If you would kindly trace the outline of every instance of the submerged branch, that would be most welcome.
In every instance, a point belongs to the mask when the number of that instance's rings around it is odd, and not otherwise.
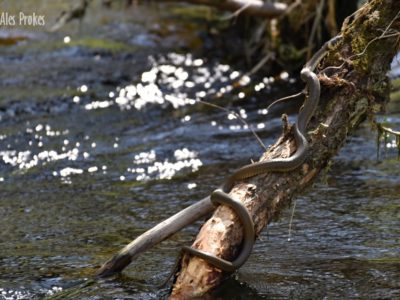
[[[122,271],[125,267],[131,263],[131,261],[147,250],[158,244],[173,234],[185,227],[191,224],[203,216],[213,211],[215,208],[211,202],[209,197],[207,197],[190,206],[165,220],[141,235],[126,246],[112,258],[102,265],[102,267],[98,270],[96,275],[100,277],[105,277]]]

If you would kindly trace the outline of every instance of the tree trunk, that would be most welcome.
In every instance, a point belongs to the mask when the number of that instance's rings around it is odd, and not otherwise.
[[[389,91],[389,82],[386,74],[390,67],[390,62],[398,51],[400,23],[400,1],[392,0],[373,0],[363,6],[350,24],[344,23],[341,33],[344,37],[335,50],[331,51],[321,64],[320,71],[333,65],[338,67],[324,70],[329,77],[320,76],[322,92],[320,108],[309,125],[309,142],[308,157],[301,167],[289,173],[269,173],[236,185],[230,194],[244,203],[254,220],[257,234],[277,215],[282,207],[287,206],[291,198],[312,184],[319,173],[344,144],[346,139],[363,120],[373,118],[373,114],[383,109],[388,99]],[[225,206],[220,206],[209,220],[202,227],[192,247],[209,252],[225,259],[231,260],[239,253],[242,239],[242,226],[231,209]],[[181,261],[181,269],[172,290],[171,299],[184,299],[201,296],[221,283],[222,279],[228,275],[199,258],[185,254]],[[295,151],[296,147],[290,127],[286,127],[285,132],[277,142],[262,156],[261,160],[267,160],[279,157],[288,157]]]

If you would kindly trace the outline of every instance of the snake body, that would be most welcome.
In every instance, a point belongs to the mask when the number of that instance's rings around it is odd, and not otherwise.
[[[228,195],[231,190],[237,181],[246,179],[268,172],[287,172],[297,168],[303,163],[307,155],[308,142],[306,137],[306,128],[319,103],[320,93],[320,83],[318,78],[314,71],[317,65],[326,54],[341,38],[341,36],[336,36],[324,44],[303,67],[300,74],[301,79],[306,83],[308,92],[308,97],[305,101],[296,121],[294,128],[294,135],[297,148],[296,152],[290,158],[281,158],[249,164],[240,168],[227,178],[223,185],[216,189],[210,196],[210,201],[215,205],[227,205],[233,209],[238,216],[244,227],[244,232],[243,245],[241,251],[235,260],[231,261],[225,260],[214,255],[185,245],[182,250],[203,259],[212,265],[226,272],[233,272],[245,262],[251,253],[255,239],[255,232],[253,220],[245,206],[239,201]]]

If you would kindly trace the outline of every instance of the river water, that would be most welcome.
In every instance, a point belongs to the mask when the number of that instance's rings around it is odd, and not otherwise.
[[[267,145],[272,144],[281,131],[279,114],[269,116],[264,109],[272,100],[301,88],[297,80],[286,73],[277,76],[254,79],[243,77],[239,88],[231,90],[228,83],[240,77],[245,72],[220,60],[203,56],[197,51],[200,38],[193,34],[193,21],[198,31],[205,25],[195,20],[179,20],[179,6],[168,17],[153,8],[116,8],[106,11],[98,5],[91,10],[80,28],[77,24],[68,25],[56,34],[35,28],[0,28],[0,299],[39,299],[62,292],[74,291],[72,299],[157,299],[166,297],[170,288],[156,289],[154,285],[165,278],[174,263],[179,245],[188,244],[198,231],[201,221],[185,229],[142,256],[117,277],[91,282],[94,271],[115,252],[147,229],[208,194],[234,169],[260,156],[263,150],[250,131],[249,123]],[[364,123],[335,158],[331,167],[312,188],[296,199],[290,239],[288,233],[291,209],[287,209],[262,233],[248,262],[212,294],[211,298],[226,299],[400,299],[400,169],[393,137],[389,137],[377,160],[376,135],[369,123]],[[400,102],[394,98],[385,115],[377,118],[398,130],[400,126]],[[25,7],[27,11],[36,9],[53,17],[63,6],[60,0],[49,6]],[[198,100],[212,101],[238,113],[248,124],[243,124],[231,113],[201,104]],[[17,10],[10,0],[2,9]],[[31,6],[39,2],[27,1]],[[49,17],[49,24],[56,19]]]

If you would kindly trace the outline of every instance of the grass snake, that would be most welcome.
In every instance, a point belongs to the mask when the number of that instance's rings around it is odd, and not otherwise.
[[[227,178],[224,183],[209,196],[211,202],[215,205],[226,205],[232,208],[239,217],[244,229],[244,236],[241,251],[234,261],[229,261],[226,260],[204,251],[187,246],[182,247],[182,250],[203,259],[212,265],[226,272],[233,272],[245,263],[251,253],[255,240],[255,233],[254,224],[251,216],[242,202],[233,198],[228,194],[234,186],[235,182],[253,177],[268,172],[286,172],[297,168],[303,163],[307,156],[308,142],[306,137],[306,128],[319,103],[320,93],[320,83],[318,78],[314,71],[317,65],[326,54],[341,38],[341,36],[336,36],[324,44],[303,67],[300,74],[301,78],[306,84],[308,92],[308,96],[299,112],[297,120],[294,127],[294,135],[297,148],[296,152],[291,157],[285,158],[280,158],[248,164],[240,168]]]

